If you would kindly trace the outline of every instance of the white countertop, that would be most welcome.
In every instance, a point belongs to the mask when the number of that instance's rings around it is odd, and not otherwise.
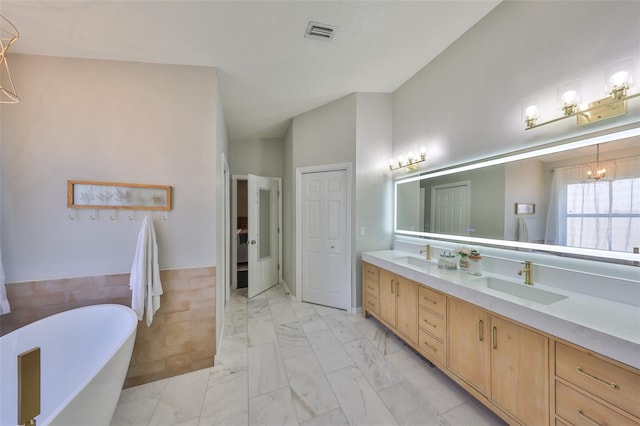
[[[411,265],[401,259],[409,257],[418,258],[414,254],[401,251],[388,250],[362,253],[362,260],[370,263],[445,293],[567,341],[640,369],[640,307],[612,301],[537,283],[534,276],[534,288],[567,296],[566,299],[547,305],[541,304],[488,288],[479,277],[470,275],[463,271],[450,271],[438,269],[435,259],[432,266],[424,267]],[[513,277],[506,277],[486,272],[482,276],[499,278],[514,281]]]

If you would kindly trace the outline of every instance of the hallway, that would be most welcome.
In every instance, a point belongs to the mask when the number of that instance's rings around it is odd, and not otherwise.
[[[113,421],[112,426],[127,425],[346,425],[350,424],[371,425],[496,425],[504,423],[438,370],[434,368],[372,318],[367,319],[338,310],[310,304],[292,302],[283,286],[279,285],[247,302],[245,289],[238,290],[232,297],[227,309],[222,347],[215,367],[123,390]]]

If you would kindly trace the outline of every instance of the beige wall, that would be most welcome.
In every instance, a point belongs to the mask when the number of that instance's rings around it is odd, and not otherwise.
[[[356,148],[355,187],[355,227],[353,231],[355,242],[355,260],[354,283],[352,291],[353,306],[360,307],[362,302],[362,277],[361,252],[390,249],[392,244],[392,222],[393,206],[391,176],[388,170],[388,159],[391,155],[392,137],[392,97],[390,93],[357,93]],[[363,226],[365,233],[361,233]]]
[[[134,212],[135,220],[128,220],[129,211],[118,212],[118,220],[109,221],[110,210],[100,211],[98,220],[90,220],[91,211],[79,210],[77,220],[69,220],[70,210],[66,208],[66,180],[73,179],[158,184],[173,186],[173,208],[164,222],[160,213],[153,214],[160,252],[160,265],[162,269],[201,266],[216,266],[216,184],[219,154],[226,149],[224,142],[226,131],[219,101],[216,71],[212,68],[16,55],[11,58],[12,72],[22,100],[18,105],[1,105],[2,121],[2,255],[8,282],[122,273],[130,271],[138,231],[145,212]]]
[[[229,145],[230,159],[230,167],[232,175],[246,175],[251,174],[268,177],[283,177],[283,139],[257,139],[255,140],[246,140],[234,141]]]

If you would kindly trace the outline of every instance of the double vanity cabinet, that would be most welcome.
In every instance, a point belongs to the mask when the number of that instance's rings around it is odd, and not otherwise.
[[[640,425],[640,372],[636,369],[545,333],[441,291],[370,263],[363,261],[363,315],[374,317],[508,423],[528,425]]]

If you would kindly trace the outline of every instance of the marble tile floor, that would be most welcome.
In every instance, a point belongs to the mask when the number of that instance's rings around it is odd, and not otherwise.
[[[246,299],[246,288],[236,291],[228,303],[221,351],[214,367],[123,390],[111,425],[179,425],[183,426],[234,425],[398,425],[475,426],[504,424],[499,418],[476,401],[461,388],[373,319],[349,314],[344,311],[311,304],[293,302],[283,286],[279,285],[250,300]]]

